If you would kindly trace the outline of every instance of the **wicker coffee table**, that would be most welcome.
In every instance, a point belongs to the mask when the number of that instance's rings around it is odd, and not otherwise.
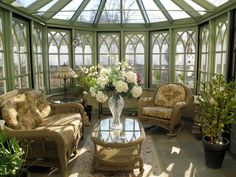
[[[94,144],[95,149],[93,163],[93,171],[99,170],[108,171],[119,171],[132,170],[138,167],[141,173],[144,171],[143,166],[143,162],[141,156],[141,151],[142,143],[145,137],[145,133],[141,123],[137,119],[129,118],[123,118],[121,121],[124,127],[120,130],[114,130],[111,128],[112,122],[112,118],[107,118],[98,121],[95,125],[92,131],[91,138]]]

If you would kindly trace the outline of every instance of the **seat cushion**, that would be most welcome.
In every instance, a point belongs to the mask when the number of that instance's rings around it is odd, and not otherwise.
[[[164,84],[158,89],[154,102],[154,104],[158,106],[162,106],[166,107],[173,108],[174,105],[178,102],[180,102],[185,101],[185,97],[186,97],[185,93],[185,89],[180,85],[174,84]]]
[[[170,119],[171,114],[172,112],[172,108],[164,107],[156,106],[152,106],[154,107],[143,107],[142,110],[142,115],[153,117],[156,117],[166,119]]]
[[[59,114],[51,116],[50,116],[43,121],[40,126],[35,129],[45,129],[45,128],[56,132],[61,135],[66,145],[67,144],[72,142],[76,137],[79,132],[81,127],[82,127],[82,119],[80,114],[78,113],[70,113],[66,114]]]

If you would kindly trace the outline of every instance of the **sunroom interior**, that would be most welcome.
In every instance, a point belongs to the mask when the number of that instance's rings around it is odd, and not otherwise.
[[[77,73],[81,67],[95,66],[100,65],[106,67],[112,65],[114,61],[126,61],[133,66],[136,72],[140,77],[144,95],[151,95],[158,84],[169,82],[183,83],[191,89],[193,95],[199,95],[199,82],[211,80],[217,74],[224,74],[226,81],[235,80],[236,76],[236,0],[128,0],[37,0],[1,0],[0,6],[0,95],[13,90],[29,88],[42,90],[45,95],[51,95],[64,94],[64,84],[63,79],[54,78],[54,75],[58,68],[64,65],[71,67]],[[85,77],[79,74],[77,78],[67,79],[67,92],[74,97],[81,97],[80,77]],[[93,106],[92,119],[99,117],[105,105],[98,104],[95,99],[89,96],[88,103]],[[184,111],[184,117],[189,120],[194,120],[194,104]],[[236,155],[236,133],[232,133],[232,139],[235,143],[231,150],[232,155]],[[136,100],[124,106],[136,110]],[[236,128],[231,131],[236,132]]]

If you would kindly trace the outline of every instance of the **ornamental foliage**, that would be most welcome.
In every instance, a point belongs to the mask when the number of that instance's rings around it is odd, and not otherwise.
[[[96,79],[96,81],[92,87],[90,87],[90,92],[93,97],[96,97],[97,102],[104,102],[108,100],[108,99],[111,95],[116,96],[120,95],[120,96],[124,97],[128,96],[132,97],[137,98],[141,95],[142,91],[142,89],[140,85],[140,81],[137,76],[135,72],[133,67],[126,62],[121,62],[123,63],[117,63],[112,66],[108,67],[103,67],[99,66],[98,68],[99,68],[98,76]]]
[[[210,138],[210,143],[223,143],[222,137],[222,133],[226,131],[226,126],[234,123],[234,111],[236,107],[236,82],[230,82],[228,83],[225,79],[223,75],[216,75],[211,81],[207,82],[201,82],[201,89],[200,96],[198,100],[201,107],[200,121],[203,135],[205,135]]]

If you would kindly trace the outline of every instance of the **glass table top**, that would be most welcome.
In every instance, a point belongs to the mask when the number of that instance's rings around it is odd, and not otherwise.
[[[91,136],[92,138],[104,143],[122,143],[122,144],[126,143],[130,143],[144,138],[145,134],[143,128],[141,124],[137,119],[131,118],[121,118],[121,122],[123,126],[124,127],[120,130],[115,130],[111,128],[112,122],[112,118],[105,118],[107,119],[102,119],[97,122],[94,127]]]

